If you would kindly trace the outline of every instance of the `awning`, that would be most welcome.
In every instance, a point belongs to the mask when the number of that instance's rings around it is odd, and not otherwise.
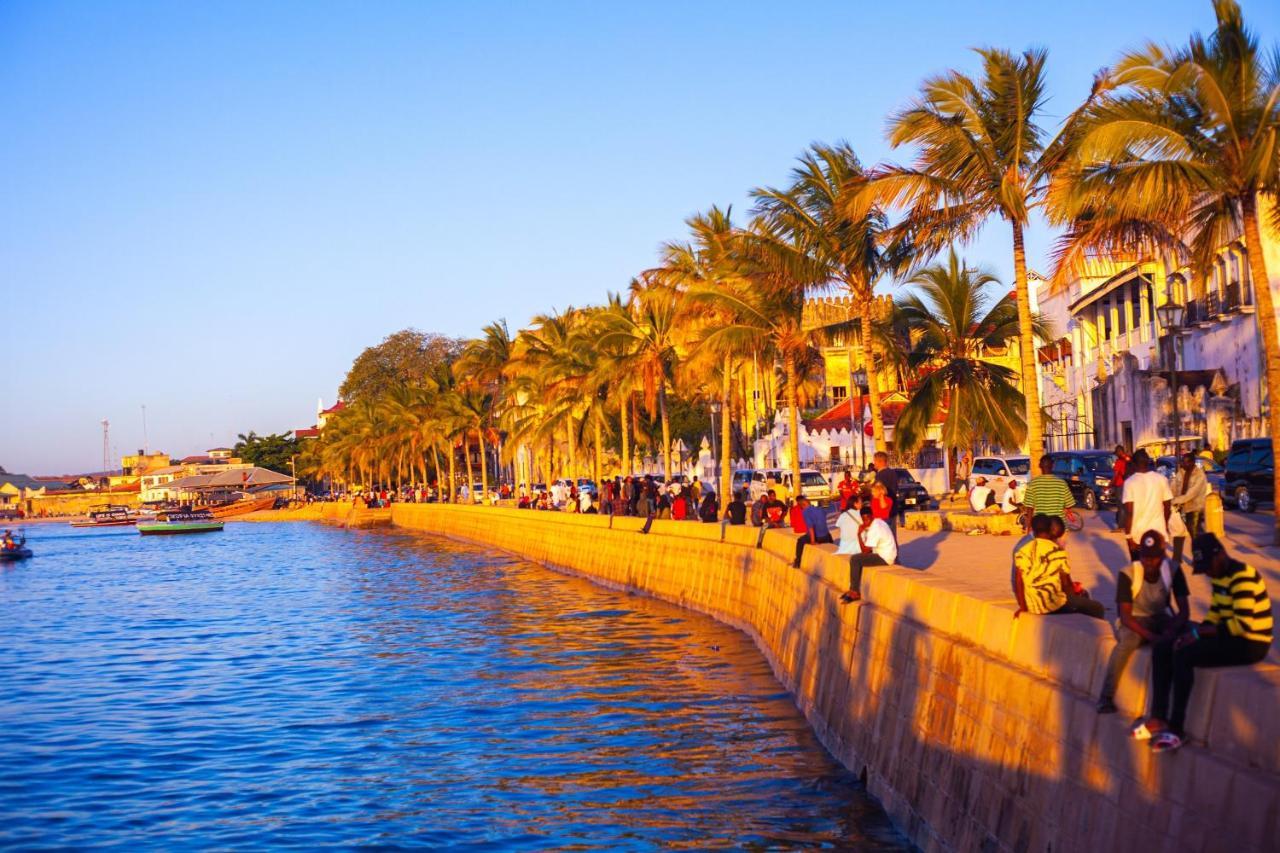
[[[1083,295],[1073,303],[1069,305],[1068,311],[1073,314],[1115,291],[1136,278],[1141,278],[1149,284],[1153,283],[1150,277],[1140,271],[1142,264],[1133,264],[1106,280],[1103,284]]]

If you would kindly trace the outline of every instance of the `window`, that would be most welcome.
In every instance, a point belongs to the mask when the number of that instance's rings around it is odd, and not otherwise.
[[[1053,461],[1052,473],[1057,476],[1067,476],[1071,473],[1072,465],[1072,460],[1068,457],[1056,457]]]
[[[846,386],[830,386],[830,392],[832,399],[836,404],[846,399],[848,395]]]
[[[1248,463],[1251,466],[1266,466],[1268,462],[1272,462],[1272,450],[1269,446],[1263,445],[1253,448],[1250,452]]]

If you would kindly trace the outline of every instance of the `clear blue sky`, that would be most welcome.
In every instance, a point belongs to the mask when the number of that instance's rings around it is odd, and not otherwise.
[[[950,66],[973,68],[971,46],[1049,47],[1053,114],[1063,115],[1084,95],[1094,70],[1137,42],[1178,40],[1213,23],[1209,0],[1086,0],[1070,3],[455,3],[104,3],[7,0],[0,7],[0,285],[4,311],[0,466],[22,473],[63,473],[101,466],[101,418],[111,419],[113,455],[143,446],[141,406],[147,405],[150,447],[182,455],[233,442],[237,431],[280,431],[311,424],[318,396],[330,403],[348,366],[361,349],[405,325],[465,337],[502,315],[516,328],[541,310],[600,301],[653,261],[660,242],[681,236],[685,217],[716,202],[745,212],[750,187],[784,181],[793,159],[810,141],[848,139],[869,163],[887,157],[885,115],[912,95],[923,76]],[[1007,278],[1011,265],[1007,232],[996,226],[966,252]],[[1280,4],[1252,1],[1244,12],[1269,42],[1280,36]],[[1043,266],[1050,234],[1032,234],[1032,266]]]

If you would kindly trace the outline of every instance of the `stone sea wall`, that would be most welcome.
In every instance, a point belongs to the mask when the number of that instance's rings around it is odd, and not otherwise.
[[[1015,618],[1013,597],[998,599],[907,567],[867,569],[862,604],[841,605],[837,599],[848,583],[847,559],[833,556],[831,545],[807,548],[802,570],[793,569],[794,535],[770,530],[756,550],[757,530],[715,525],[657,520],[646,536],[638,519],[460,506],[399,504],[390,511],[394,525],[490,546],[618,588],[640,592],[709,614],[751,635],[826,746],[844,765],[860,775],[900,828],[923,850],[1100,851],[1105,849],[1275,851],[1280,833],[1280,673],[1275,666],[1200,672],[1187,723],[1195,745],[1173,754],[1157,755],[1127,737],[1127,724],[1145,708],[1149,655],[1136,655],[1117,697],[1122,713],[1100,718],[1092,707],[1113,640],[1105,624],[1085,617]]]

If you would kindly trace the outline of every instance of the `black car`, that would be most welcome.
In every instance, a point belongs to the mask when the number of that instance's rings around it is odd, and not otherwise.
[[[903,468],[894,469],[898,477],[897,494],[898,498],[905,510],[928,509],[932,503],[926,488],[914,478],[907,469]]]
[[[1271,438],[1236,439],[1232,444],[1225,464],[1224,485],[1226,498],[1242,511],[1252,513],[1260,502],[1270,502],[1274,500],[1274,456]]]
[[[1116,456],[1111,452],[1100,450],[1055,451],[1045,455],[1053,461],[1052,473],[1066,482],[1077,504],[1089,510],[1096,510],[1100,505],[1114,503],[1119,499],[1112,486]]]

